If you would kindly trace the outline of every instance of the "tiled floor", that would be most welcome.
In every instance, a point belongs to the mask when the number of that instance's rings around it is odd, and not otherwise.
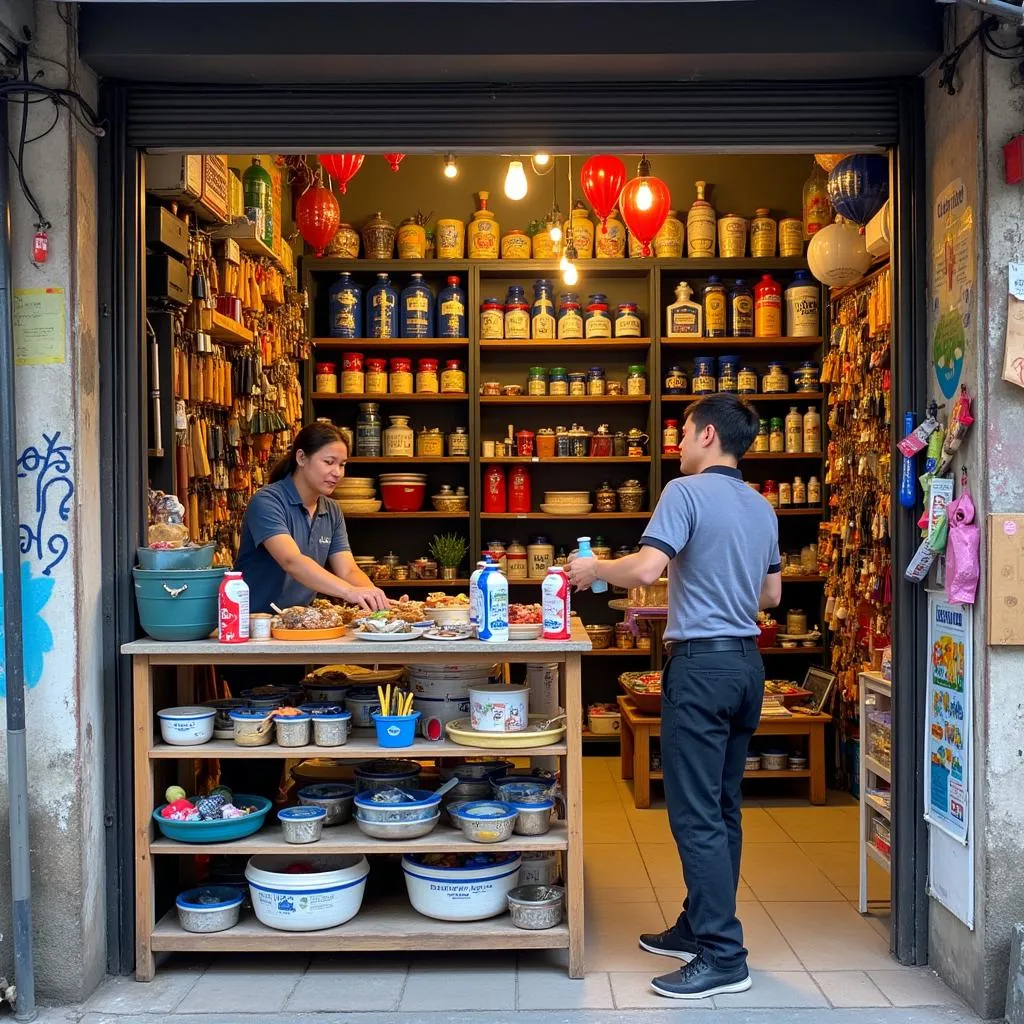
[[[618,777],[618,758],[586,758],[584,766],[587,979],[581,982],[566,978],[563,951],[459,954],[457,969],[450,955],[361,954],[328,956],[173,958],[161,966],[153,983],[144,986],[126,978],[110,979],[78,1013],[83,1024],[96,1024],[125,1015],[160,1014],[185,1022],[186,1015],[242,1013],[258,1004],[263,1019],[272,1014],[366,1012],[423,1014],[465,1011],[579,1011],[581,1021],[591,1011],[648,1008],[682,1010],[691,1005],[663,999],[650,990],[650,978],[674,969],[676,961],[647,954],[636,946],[637,933],[660,930],[676,917],[685,889],[663,806],[635,810],[629,786]],[[745,1011],[749,1009],[943,1007],[947,1019],[970,1020],[970,1014],[932,972],[900,967],[888,954],[888,916],[882,909],[864,918],[856,910],[858,811],[850,796],[831,794],[828,806],[811,808],[801,799],[768,799],[763,790],[752,790],[744,811],[745,839],[738,904],[754,983],[749,992],[695,1003],[693,1008]],[[871,862],[871,898],[888,899],[889,878]],[[452,984],[454,969],[472,983]]]

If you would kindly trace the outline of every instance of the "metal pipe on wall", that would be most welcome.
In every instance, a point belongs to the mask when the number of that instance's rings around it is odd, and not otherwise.
[[[29,849],[28,799],[21,587],[21,555],[17,524],[20,520],[18,497],[14,352],[12,314],[12,290],[8,105],[5,98],[0,101],[0,251],[0,444],[0,520],[3,524],[2,537],[4,642],[12,914],[16,995],[14,1019],[28,1023],[36,1018]]]
[[[941,4],[954,3],[988,15],[993,15],[1011,22],[1015,22],[1019,25],[1024,25],[1024,9],[1020,5],[1002,0],[936,0]]]

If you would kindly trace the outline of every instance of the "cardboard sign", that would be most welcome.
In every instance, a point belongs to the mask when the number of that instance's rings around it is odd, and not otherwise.
[[[1024,389],[1024,263],[1010,263],[1009,268],[1007,324],[1004,351],[1002,378]]]
[[[988,574],[988,643],[992,645],[1024,645],[1024,514],[989,514],[988,521],[989,569]]]

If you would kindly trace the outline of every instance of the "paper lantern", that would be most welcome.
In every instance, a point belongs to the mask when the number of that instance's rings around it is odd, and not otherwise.
[[[829,174],[827,188],[833,207],[838,214],[859,225],[865,225],[881,208],[888,197],[889,183],[889,165],[886,157],[874,154],[855,154],[840,161]]]
[[[393,172],[398,172],[400,164],[405,157],[405,154],[401,153],[386,153],[382,155],[389,164]]]
[[[827,286],[832,287],[849,285],[859,280],[870,266],[871,258],[865,247],[864,237],[854,225],[840,220],[821,229],[812,236],[807,253],[808,266],[814,277]]]
[[[642,254],[645,258],[651,255],[651,243],[667,218],[671,202],[669,189],[661,179],[642,173],[625,184],[618,204],[630,233],[642,244]]]
[[[305,191],[297,201],[295,218],[298,229],[304,240],[312,246],[318,258],[322,256],[326,247],[337,233],[340,223],[340,209],[338,201],[331,191],[319,184],[315,184]]]
[[[329,154],[319,154],[318,159],[324,168],[336,181],[341,194],[345,194],[347,184],[355,175],[362,166],[364,159],[362,154],[333,153]]]
[[[626,180],[626,167],[620,159],[612,155],[597,155],[588,159],[582,167],[580,177],[582,190],[595,213],[601,219],[602,233],[607,233],[606,222],[620,196]]]
[[[839,153],[823,153],[819,154],[815,154],[815,159],[818,164],[827,174],[831,172],[837,164],[847,156],[847,154]]]

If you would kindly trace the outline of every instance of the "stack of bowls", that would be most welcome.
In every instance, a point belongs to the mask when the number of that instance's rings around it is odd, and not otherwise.
[[[588,491],[545,491],[544,496],[544,501],[541,505],[541,509],[544,513],[559,515],[584,515],[589,513],[593,508]]]
[[[378,512],[381,507],[381,502],[375,499],[376,488],[373,478],[359,477],[344,477],[339,482],[333,494],[343,513],[352,514]]]
[[[391,512],[419,512],[422,508],[426,497],[427,485],[427,474],[411,473],[389,473],[380,475],[380,485],[384,508]]]

